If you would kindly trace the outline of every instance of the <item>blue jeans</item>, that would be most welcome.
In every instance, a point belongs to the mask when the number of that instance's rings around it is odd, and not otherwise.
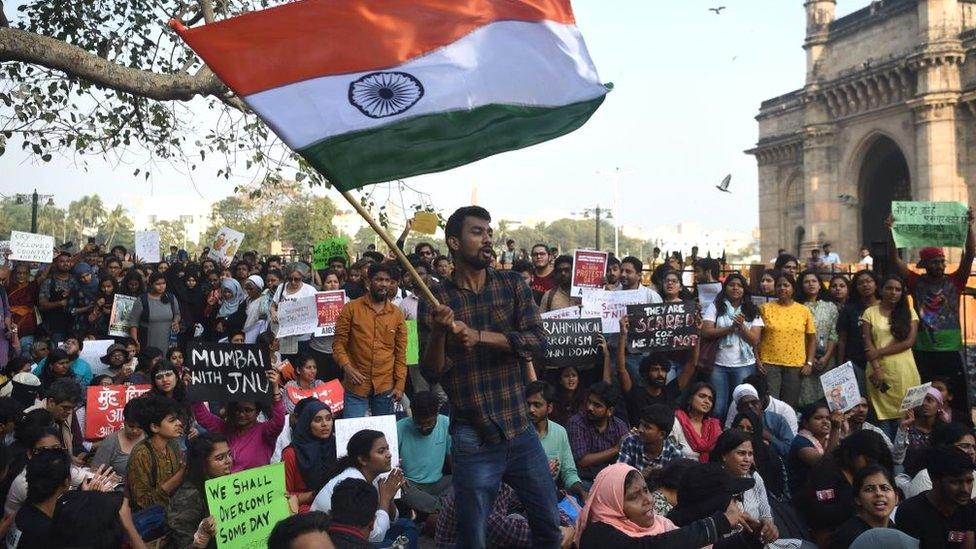
[[[361,397],[352,393],[347,391],[344,396],[344,400],[342,417],[347,419],[365,417],[368,409],[371,416],[386,415],[393,414],[393,402],[390,396],[390,392],[386,392],[368,397]]]
[[[746,366],[736,367],[721,366],[716,364],[710,376],[710,382],[714,388],[716,393],[713,411],[713,416],[724,422],[731,402],[731,394],[735,387],[743,383],[746,377],[750,376],[756,372],[756,364],[751,364]]]
[[[370,549],[379,549],[392,547],[392,543],[402,536],[406,537],[408,543],[407,547],[410,549],[416,549],[418,545],[419,531],[413,521],[408,518],[401,517],[392,523],[383,541],[379,543],[369,543]]]
[[[502,480],[514,489],[525,509],[532,534],[532,548],[559,548],[561,540],[556,487],[548,469],[548,460],[537,435],[531,426],[512,439],[492,444],[484,443],[475,428],[454,422],[450,427],[452,447],[453,473],[458,531],[457,546],[469,549],[481,549],[487,546],[487,521]]]

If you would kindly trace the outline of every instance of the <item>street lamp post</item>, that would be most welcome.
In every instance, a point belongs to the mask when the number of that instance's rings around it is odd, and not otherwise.
[[[598,205],[594,208],[586,208],[579,212],[573,212],[577,215],[581,215],[585,218],[589,218],[591,214],[595,216],[596,223],[595,232],[595,245],[594,249],[600,250],[601,232],[601,221],[604,217],[607,219],[613,219],[612,211]]]
[[[53,199],[53,195],[40,195],[35,188],[32,194],[18,194],[14,195],[17,204],[22,204],[29,198],[31,202],[31,233],[37,233],[37,217],[40,200],[45,199],[47,200],[47,205],[54,205]]]

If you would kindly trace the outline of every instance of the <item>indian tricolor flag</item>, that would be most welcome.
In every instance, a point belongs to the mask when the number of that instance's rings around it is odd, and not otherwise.
[[[460,166],[500,152],[522,148],[566,134],[582,126],[603,101],[608,88],[601,84],[573,16],[569,0],[304,0],[194,28],[171,24],[217,75],[287,143],[341,190]]]

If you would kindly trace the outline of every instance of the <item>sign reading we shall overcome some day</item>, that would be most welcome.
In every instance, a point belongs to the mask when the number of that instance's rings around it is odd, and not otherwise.
[[[223,548],[257,549],[266,547],[268,538],[275,525],[290,515],[285,483],[285,469],[283,463],[277,463],[207,480],[205,486],[208,508],[215,521],[217,547]]]
[[[627,312],[630,323],[628,337],[628,346],[630,350],[639,352],[676,350],[692,348],[697,344],[700,330],[696,305],[693,301],[627,306]]]
[[[271,403],[273,397],[266,372],[271,368],[270,356],[267,350],[256,344],[233,344],[190,342],[185,355],[192,382],[187,389],[188,399],[193,402],[206,401],[230,402],[235,401],[254,401]]]
[[[598,345],[602,324],[600,319],[543,319],[542,323],[546,334],[546,349],[540,357],[547,365],[562,367],[569,366],[591,366],[595,364],[599,351]]]
[[[965,244],[968,228],[967,218],[968,214],[968,206],[960,202],[926,202],[892,201],[892,216],[894,220],[892,231],[896,246],[902,248],[932,246],[961,247]]]

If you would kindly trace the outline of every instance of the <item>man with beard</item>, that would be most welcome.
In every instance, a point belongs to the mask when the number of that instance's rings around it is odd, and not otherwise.
[[[783,416],[771,410],[764,410],[758,390],[750,384],[745,383],[736,386],[732,393],[732,401],[736,403],[738,410],[748,410],[762,417],[763,427],[763,439],[772,446],[777,453],[785,459],[788,455],[792,441],[796,434],[791,428]]]
[[[944,446],[932,449],[928,466],[933,485],[932,489],[904,501],[897,507],[896,528],[918,540],[922,549],[973,547],[976,522],[976,508],[971,499],[973,484],[973,463],[971,458],[957,448]]]
[[[861,396],[858,404],[846,413],[846,419],[848,426],[847,432],[842,432],[842,436],[847,436],[861,430],[868,430],[873,431],[879,434],[887,445],[889,449],[894,448],[891,440],[883,430],[871,423],[867,422],[867,417],[869,409],[869,404],[866,396]]]
[[[689,383],[694,371],[684,372],[679,376],[667,383],[667,376],[670,369],[670,362],[664,355],[652,353],[641,358],[639,372],[644,382],[643,384],[633,383],[626,365],[624,352],[617,351],[617,373],[626,404],[628,417],[633,421],[640,417],[641,411],[652,404],[662,404],[674,409],[682,390]],[[628,325],[626,316],[621,323],[621,341],[617,349],[624,349]],[[611,383],[609,372],[604,372],[604,381]]]
[[[551,289],[555,285],[554,276],[554,268],[551,262],[551,258],[549,248],[544,244],[539,243],[533,246],[531,250],[531,259],[534,269],[531,285],[532,289],[545,292]]]
[[[359,260],[352,265],[348,270],[346,280],[342,288],[346,293],[347,298],[351,300],[356,299],[365,294],[365,287],[363,283],[363,273],[368,267],[368,262],[363,260]]]
[[[557,548],[561,540],[555,486],[547,467],[545,453],[529,421],[524,404],[524,370],[518,357],[542,350],[544,334],[537,307],[520,275],[508,270],[488,269],[492,250],[491,216],[483,207],[471,206],[458,209],[448,220],[445,231],[447,245],[455,261],[453,276],[430,288],[441,305],[434,307],[425,300],[418,309],[420,340],[425,346],[421,363],[428,378],[439,379],[450,399],[454,492],[456,496],[458,524],[466,526],[459,533],[458,546],[479,549],[487,545],[486,523],[503,477],[524,504],[531,529],[533,547]]]
[[[894,220],[890,214],[886,221],[889,230],[889,257],[894,259],[896,271],[906,282],[919,318],[918,331],[914,347],[915,360],[923,383],[937,376],[947,376],[951,381],[951,392],[958,397],[953,400],[953,417],[972,427],[972,420],[967,379],[961,353],[963,346],[959,310],[960,293],[965,289],[976,253],[976,236],[973,229],[974,214],[971,208],[968,213],[968,232],[964,252],[957,270],[951,274],[946,274],[946,258],[941,248],[927,247],[920,250],[917,267],[926,270],[922,275],[910,270],[905,262],[898,255],[894,240],[890,233]],[[878,357],[869,356],[870,361]]]
[[[365,417],[368,409],[372,415],[393,414],[393,401],[399,401],[403,395],[407,371],[406,362],[407,333],[403,313],[387,299],[392,285],[392,269],[386,264],[378,263],[370,266],[368,272],[368,294],[344,304],[337,319],[333,347],[333,357],[344,373],[344,418]]]
[[[628,433],[628,425],[613,413],[619,392],[609,383],[602,381],[594,384],[590,387],[585,410],[577,413],[570,420],[568,430],[569,439],[580,477],[584,480],[592,481],[601,470],[608,465],[617,461],[621,442]]]
[[[69,296],[78,289],[77,282],[71,274],[71,262],[69,253],[63,251],[56,254],[47,279],[41,281],[38,302],[44,326],[47,330],[52,344],[56,345],[65,339],[73,321],[69,311]]]
[[[768,389],[768,383],[765,375],[758,373],[748,376],[743,380],[743,384],[747,384],[754,388],[758,395],[761,407],[757,412],[760,410],[768,412],[773,412],[783,417],[793,433],[798,433],[798,422],[796,411],[789,405],[783,401],[770,396]],[[738,412],[737,400],[733,398],[724,424],[726,429],[731,427],[733,421]]]
[[[568,307],[581,306],[581,297],[574,297],[570,296],[573,264],[573,257],[568,255],[560,255],[554,262],[554,270],[553,268],[555,286],[544,293],[540,307],[540,312],[547,312]]]
[[[574,494],[582,501],[586,500],[588,493],[580,481],[566,429],[549,419],[556,397],[554,388],[544,381],[538,380],[529,384],[526,389],[526,401],[528,405],[529,416],[534,426],[547,457],[551,474],[558,480],[557,485]]]
[[[448,417],[438,413],[440,405],[437,396],[429,391],[415,393],[410,403],[412,417],[403,418],[397,422],[397,430],[400,465],[409,483],[403,491],[403,502],[410,508],[420,513],[433,514],[439,510],[440,496],[451,487],[451,476],[442,473],[451,448],[449,429],[450,421]]]
[[[620,276],[621,261],[611,254],[608,259],[605,277],[606,281],[604,289],[608,291],[613,291],[621,289]]]
[[[334,271],[339,279],[339,284],[345,284],[347,276],[346,271],[346,259],[342,256],[335,256],[328,259],[327,262],[328,268]]]

